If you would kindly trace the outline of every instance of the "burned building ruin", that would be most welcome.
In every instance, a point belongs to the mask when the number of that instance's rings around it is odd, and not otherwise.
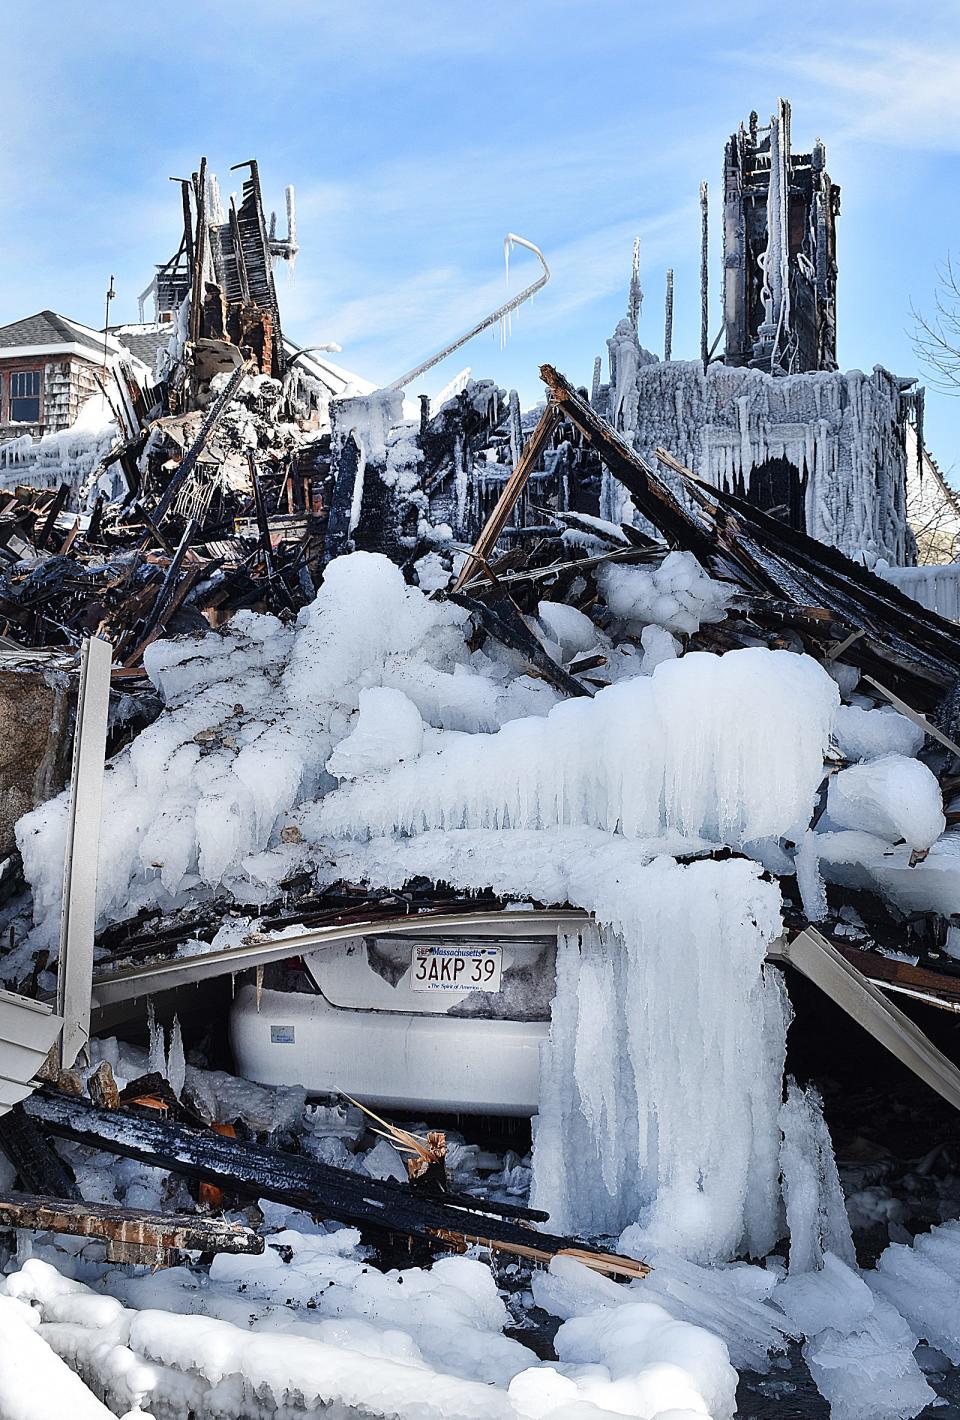
[[[907,470],[922,445],[923,389],[885,369],[841,372],[836,365],[836,228],[840,190],[827,173],[824,145],[818,140],[808,154],[791,151],[789,104],[782,100],[765,129],[754,114],[727,143],[724,166],[723,353],[704,359],[660,359],[640,343],[641,298],[636,255],[625,314],[608,341],[608,380],[595,379],[590,403],[646,460],[655,464],[661,448],[710,485],[736,494],[795,528],[872,565],[880,558],[895,566],[913,563],[916,551],[907,519]],[[354,503],[356,546],[367,546],[362,507],[382,501],[388,488],[402,538],[419,556],[415,526],[448,526],[455,539],[472,540],[500,495],[522,438],[515,396],[473,383],[417,427],[399,419],[399,403],[386,420],[380,394],[375,414],[356,401],[336,416],[341,425],[383,425],[358,498],[354,474],[339,468],[340,443],[334,439],[334,482],[345,477]],[[504,547],[535,535],[538,519],[529,509],[585,513],[616,524],[633,519],[629,500],[572,428],[558,430],[500,539]],[[669,315],[665,349],[673,347]],[[372,520],[383,535],[380,512]]]

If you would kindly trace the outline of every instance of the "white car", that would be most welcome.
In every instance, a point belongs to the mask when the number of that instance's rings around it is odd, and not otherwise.
[[[299,1084],[317,1095],[338,1091],[396,1110],[530,1116],[537,1111],[540,1044],[547,1035],[554,987],[557,929],[583,920],[582,913],[511,910],[495,913],[393,920],[382,924],[368,924],[312,947],[309,938],[293,942],[316,992],[242,988],[231,1013],[231,1035],[236,1067],[243,1077],[269,1084]]]

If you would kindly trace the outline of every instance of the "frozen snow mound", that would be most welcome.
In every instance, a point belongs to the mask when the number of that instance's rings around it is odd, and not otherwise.
[[[739,846],[746,841],[799,833],[808,824],[839,697],[836,685],[814,660],[788,652],[751,648],[723,654],[694,653],[658,664],[651,677],[636,677],[601,690],[594,698],[559,703],[546,717],[516,719],[490,737],[451,738],[416,761],[329,794],[318,817],[324,833],[359,839],[369,833],[414,832],[438,828],[551,828],[558,825],[591,826],[637,838],[672,832]]]
[[[681,1416],[733,1420],[736,1378],[723,1341],[625,1289],[615,1289],[615,1305],[584,1266],[567,1259],[562,1281],[570,1304],[558,1341],[560,1370],[501,1333],[509,1318],[487,1267],[471,1258],[444,1257],[430,1269],[379,1274],[357,1255],[358,1234],[344,1228],[328,1236],[280,1232],[273,1241],[293,1254],[289,1265],[270,1247],[261,1257],[217,1258],[199,1299],[194,1273],[180,1291],[175,1269],[160,1277],[109,1274],[111,1287],[155,1304],[141,1311],[62,1276],[50,1265],[34,1257],[0,1284],[0,1311],[11,1318],[12,1339],[39,1370],[27,1386],[15,1376],[13,1392],[25,1407],[2,1412],[15,1420],[46,1420],[62,1413],[93,1420],[130,1410],[127,1420],[148,1412],[163,1420],[190,1414],[197,1420],[335,1415],[407,1420],[599,1420],[613,1413],[651,1419]],[[99,1404],[74,1371],[110,1406]],[[234,1321],[215,1315],[221,1307]]]
[[[145,653],[145,668],[164,699],[166,711],[106,767],[98,878],[98,923],[102,925],[154,904],[170,910],[192,893],[221,887],[237,894],[251,890],[247,862],[273,844],[298,805],[335,786],[325,768],[330,758],[338,775],[361,774],[416,754],[426,727],[432,732],[494,730],[513,716],[543,714],[557,702],[557,691],[525,674],[509,653],[471,652],[464,642],[470,615],[456,605],[431,601],[419,589],[407,587],[399,569],[382,556],[360,553],[330,563],[316,599],[291,627],[268,615],[240,612],[223,631],[154,642]],[[35,945],[53,945],[58,922],[68,798],[63,794],[20,819],[17,838],[35,898]],[[268,894],[287,866],[278,860]]]
[[[691,553],[673,550],[655,567],[628,566],[609,562],[597,569],[597,582],[606,604],[615,617],[634,627],[655,624],[670,632],[695,633],[704,624],[722,621],[736,588],[709,578]]]
[[[913,849],[929,849],[945,831],[946,825],[939,783],[931,771],[919,761],[896,754],[888,754],[868,762],[855,765],[841,771],[831,779],[828,792],[827,811],[832,824],[840,828],[870,833],[892,844],[904,841]]]
[[[851,761],[871,760],[889,754],[914,757],[923,746],[925,736],[923,730],[906,717],[892,708],[870,709],[844,704],[839,707],[835,724],[835,734],[841,754]]]

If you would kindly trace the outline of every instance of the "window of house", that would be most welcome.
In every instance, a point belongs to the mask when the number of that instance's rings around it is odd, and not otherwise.
[[[40,423],[41,371],[34,371],[13,371],[10,376],[10,420],[14,422],[31,423]]]

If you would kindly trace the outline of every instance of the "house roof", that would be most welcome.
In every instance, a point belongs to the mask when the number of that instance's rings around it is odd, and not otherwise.
[[[166,347],[175,333],[175,327],[170,323],[153,323],[151,324],[122,326],[109,328],[109,332],[127,351],[153,371],[155,367],[157,350]]]
[[[103,354],[103,337],[91,329],[49,310],[44,310],[28,317],[0,327],[0,352],[21,348],[44,348],[54,346],[80,346],[90,349],[91,356]]]

